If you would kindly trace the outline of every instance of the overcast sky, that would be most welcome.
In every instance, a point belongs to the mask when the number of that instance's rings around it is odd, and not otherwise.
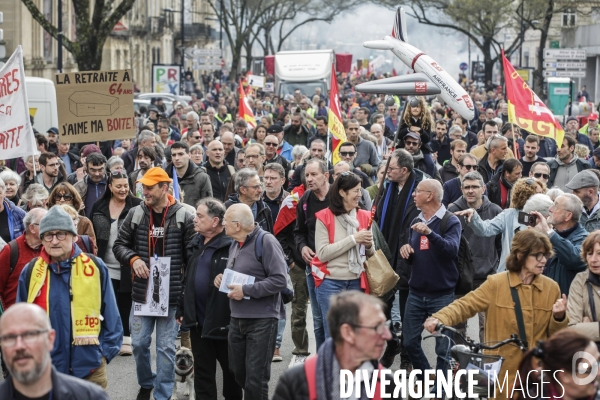
[[[401,62],[389,51],[384,51],[367,49],[362,46],[364,41],[380,39],[391,33],[396,11],[373,5],[365,5],[352,12],[339,16],[330,24],[322,22],[313,23],[298,29],[288,43],[294,50],[307,49],[311,45],[324,49],[331,48],[337,53],[353,53],[353,61],[371,56],[374,58],[381,54],[388,60],[393,61],[393,66],[400,75],[410,69]],[[407,25],[408,42],[433,58],[454,77],[458,77],[460,63],[468,61],[467,38],[463,35],[450,29],[442,29],[419,23],[407,15]],[[471,45],[471,59],[475,62],[477,56],[476,47]],[[411,10],[405,6],[407,13]]]

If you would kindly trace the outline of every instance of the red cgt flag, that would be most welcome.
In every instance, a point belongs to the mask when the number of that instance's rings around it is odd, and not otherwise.
[[[541,136],[553,138],[559,147],[563,144],[564,131],[561,125],[553,114],[541,100],[523,80],[511,64],[502,51],[502,55],[506,88],[506,94],[508,105],[508,118],[510,122],[531,133]]]

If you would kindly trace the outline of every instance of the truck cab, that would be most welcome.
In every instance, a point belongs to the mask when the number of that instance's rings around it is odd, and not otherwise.
[[[317,87],[321,88],[322,95],[328,96],[331,83],[331,77],[332,65],[334,61],[334,50],[312,50],[310,51],[286,51],[278,52],[275,56],[275,91],[281,98],[288,94],[293,95],[295,90],[299,90],[310,98],[313,96]]]

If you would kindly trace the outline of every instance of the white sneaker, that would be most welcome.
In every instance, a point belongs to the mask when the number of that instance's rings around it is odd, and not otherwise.
[[[294,361],[294,365],[300,364],[304,364],[307,358],[307,356],[305,355],[296,355]]]

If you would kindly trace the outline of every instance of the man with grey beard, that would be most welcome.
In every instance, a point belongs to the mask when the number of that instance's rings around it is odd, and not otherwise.
[[[56,371],[52,365],[50,353],[54,346],[56,332],[51,326],[47,313],[40,307],[34,304],[24,303],[17,303],[9,308],[0,319],[0,338],[4,360],[10,372],[10,377],[0,383],[0,399],[79,399],[109,399],[108,395],[97,385]]]

